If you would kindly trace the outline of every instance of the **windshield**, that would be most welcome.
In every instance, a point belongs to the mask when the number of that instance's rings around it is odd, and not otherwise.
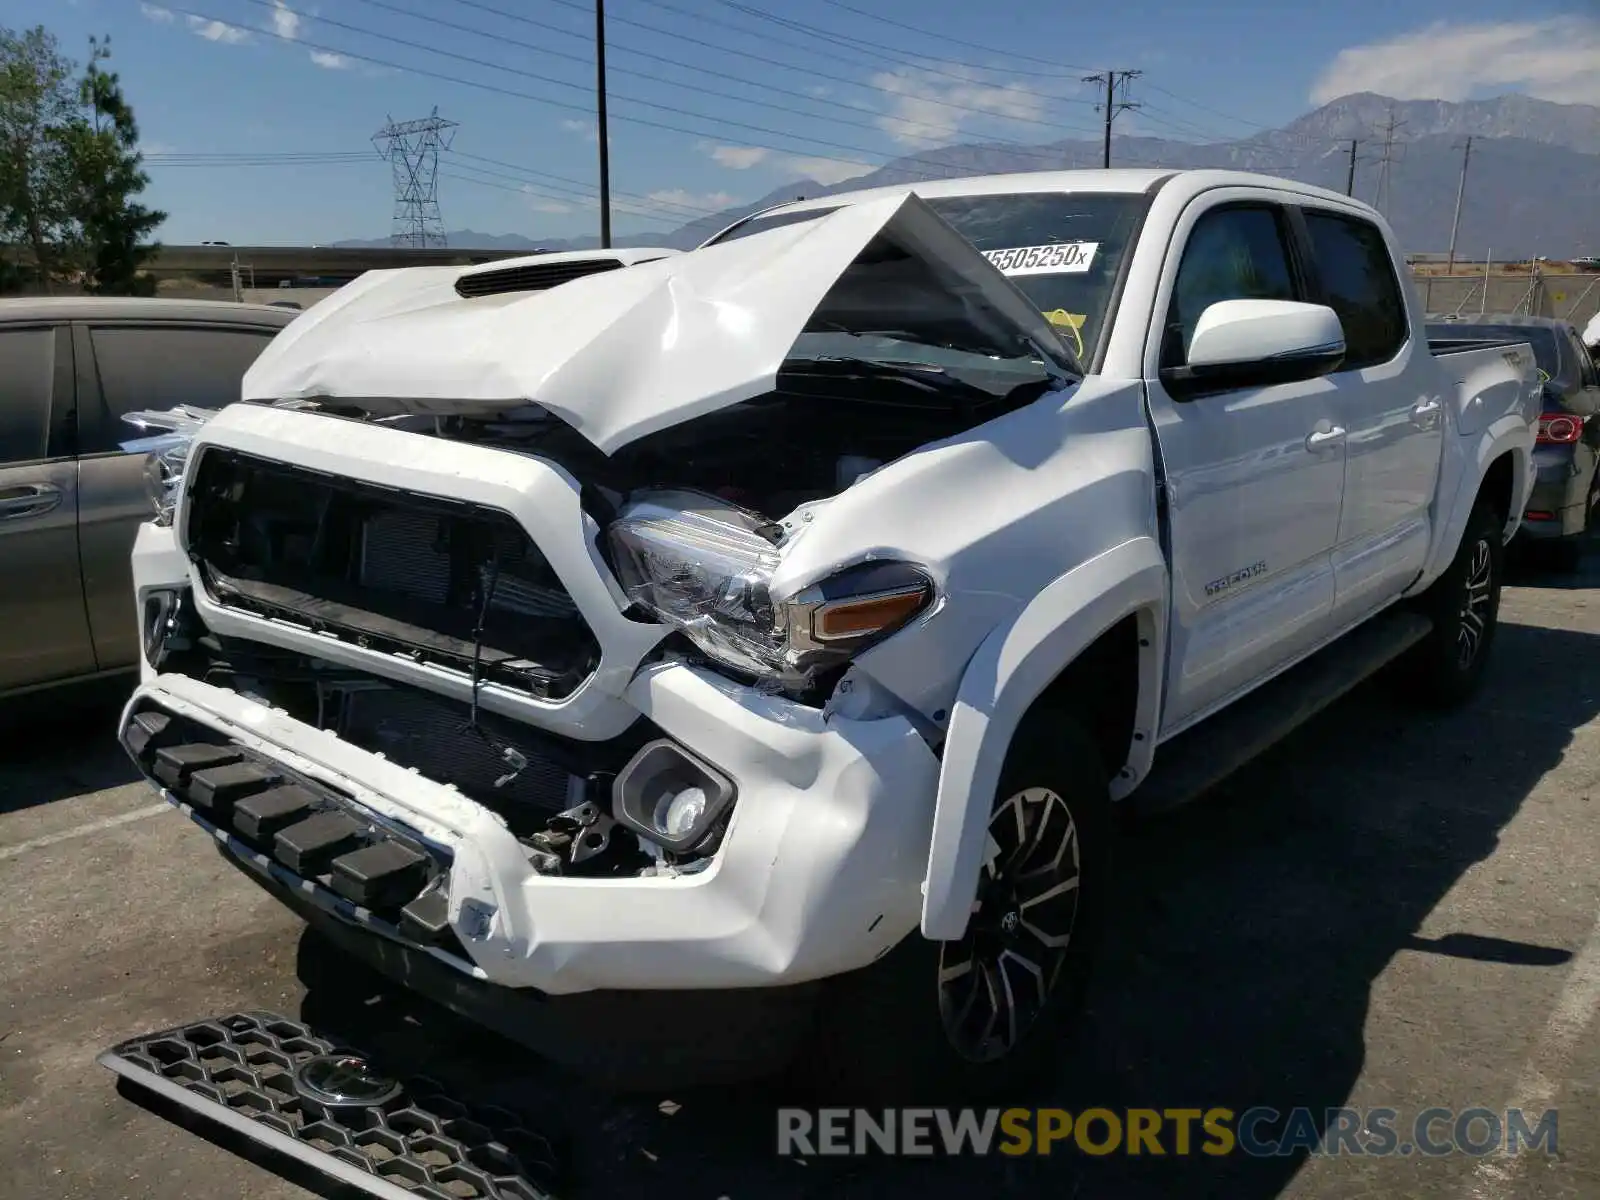
[[[1474,322],[1448,323],[1430,323],[1426,329],[1430,337],[1460,340],[1480,339],[1490,341],[1527,342],[1533,348],[1536,364],[1546,380],[1560,379],[1562,375],[1562,362],[1557,338],[1553,329],[1538,325],[1505,325]]]
[[[923,197],[927,204],[962,234],[1025,293],[1056,328],[1081,363],[1089,363],[1104,333],[1113,286],[1122,262],[1139,229],[1147,198],[1137,193],[1098,193],[1027,192],[972,196]],[[778,211],[750,218],[714,239],[721,242],[820,217],[837,210],[830,208]]]

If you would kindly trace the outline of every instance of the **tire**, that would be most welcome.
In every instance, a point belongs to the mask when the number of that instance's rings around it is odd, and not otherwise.
[[[1503,520],[1493,507],[1480,501],[1472,509],[1456,555],[1448,568],[1420,598],[1419,607],[1434,623],[1430,634],[1409,651],[1403,664],[1412,697],[1432,707],[1451,708],[1466,702],[1477,691],[1494,641],[1504,568]]]
[[[1112,824],[1106,777],[1093,744],[1078,724],[1055,712],[1033,716],[1019,729],[1003,768],[989,827],[999,852],[985,866],[972,926],[960,942],[933,942],[916,930],[876,964],[830,981],[821,998],[815,1044],[804,1069],[807,1086],[824,1103],[971,1103],[996,1095],[1010,1095],[1053,1066],[1079,1013],[1109,906]]]

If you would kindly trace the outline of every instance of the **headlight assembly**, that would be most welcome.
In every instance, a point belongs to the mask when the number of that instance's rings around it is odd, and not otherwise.
[[[156,525],[167,525],[172,522],[183,482],[189,450],[195,435],[206,422],[216,415],[214,411],[185,406],[179,406],[167,411],[141,411],[124,414],[123,420],[147,432],[147,436],[120,443],[124,452],[147,454],[144,475],[146,493],[151,502]]]
[[[704,653],[718,663],[786,687],[804,686],[818,670],[840,664],[925,611],[933,599],[932,582],[912,565],[895,562],[865,563],[842,571],[794,595],[774,602],[769,587],[781,559],[776,544],[781,528],[745,510],[700,492],[663,489],[634,494],[607,531],[612,560],[626,596],[682,632]]]

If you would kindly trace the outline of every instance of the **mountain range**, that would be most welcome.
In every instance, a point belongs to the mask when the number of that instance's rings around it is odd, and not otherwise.
[[[1113,138],[1112,165],[1243,169],[1263,172],[1346,192],[1355,141],[1355,196],[1384,210],[1404,246],[1413,254],[1447,250],[1466,137],[1473,138],[1456,254],[1462,259],[1563,259],[1600,252],[1600,106],[1550,103],[1517,94],[1459,103],[1439,100],[1398,101],[1371,92],[1342,96],[1284,126],[1232,141],[1199,142],[1140,135]],[[893,160],[868,174],[828,187],[808,178],[787,183],[761,198],[678,227],[615,238],[615,245],[690,248],[740,216],[786,200],[949,176],[1099,166],[1102,150],[1099,141],[1068,140],[1039,145],[976,143],[945,146]],[[446,234],[449,245],[477,249],[582,250],[598,245],[598,238],[542,239],[460,230]],[[385,246],[387,238],[336,243],[342,246]]]

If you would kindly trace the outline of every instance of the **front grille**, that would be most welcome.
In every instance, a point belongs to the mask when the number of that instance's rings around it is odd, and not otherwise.
[[[623,263],[616,259],[592,259],[543,264],[530,264],[496,270],[487,270],[464,274],[457,279],[454,290],[463,298],[473,298],[514,292],[546,290],[578,278],[621,268]]]
[[[346,641],[446,667],[554,700],[568,696],[596,669],[599,643],[542,553],[509,514],[453,499],[417,495],[343,479],[221,448],[210,448],[197,467],[190,504],[190,544],[213,602],[242,611],[295,622]]]

